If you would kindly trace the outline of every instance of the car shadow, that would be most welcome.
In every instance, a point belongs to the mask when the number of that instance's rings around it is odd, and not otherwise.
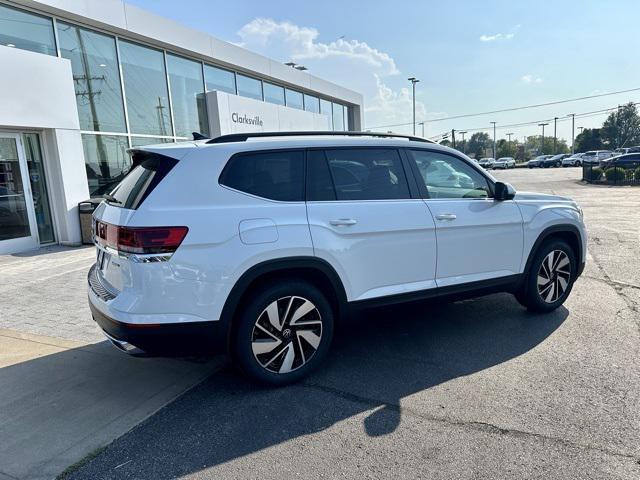
[[[111,445],[106,450],[72,474],[70,478],[115,478],[151,475],[155,478],[173,478],[216,466],[302,436],[325,430],[348,418],[363,416],[363,428],[368,436],[379,437],[395,431],[402,421],[402,399],[460,377],[471,375],[525,354],[549,337],[566,319],[568,311],[563,307],[547,315],[530,314],[517,304],[511,295],[500,294],[451,304],[423,303],[366,311],[338,327],[329,360],[304,382],[283,388],[258,387],[245,380],[230,367],[214,375]],[[126,463],[126,467],[114,471],[114,466]],[[446,398],[446,393],[441,392],[439,398]]]

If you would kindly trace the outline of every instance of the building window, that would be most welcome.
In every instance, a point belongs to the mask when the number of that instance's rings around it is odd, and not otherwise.
[[[324,99],[320,99],[320,114],[327,116],[327,126],[328,130],[333,130],[332,104],[330,101]]]
[[[119,41],[121,60],[124,82],[124,88],[131,133],[168,136],[173,134],[171,125],[166,76],[163,52],[125,41]]]
[[[57,55],[55,41],[52,19],[13,8],[4,5],[0,5],[0,45],[56,56]]]
[[[262,84],[261,80],[253,78],[238,74],[237,77],[237,90],[239,95],[259,100],[263,100],[262,89]]]
[[[139,137],[131,136],[131,147],[139,147],[156,144],[165,143],[172,143],[173,139],[169,138],[153,137]]]
[[[91,197],[100,196],[110,192],[124,177],[128,173],[131,163],[130,158],[126,151],[128,147],[127,136],[121,136],[83,134],[82,139],[89,189]]]
[[[226,70],[205,64],[204,68],[206,84],[206,91],[221,91],[233,94],[236,94],[236,81],[234,72]]]
[[[202,64],[198,62],[171,54],[167,54],[167,60],[171,97],[171,103],[174,122],[175,136],[190,137],[193,131],[208,134],[208,129],[204,91],[204,83],[202,73]]]
[[[300,109],[304,109],[303,94],[300,92],[288,89],[286,89],[285,92],[286,100],[286,104],[288,107]]]
[[[315,96],[304,94],[304,110],[316,113],[320,113],[320,109],[319,98]]]
[[[119,71],[117,59],[115,39],[109,36],[62,22],[57,22],[58,34],[61,56],[71,61],[80,126],[82,130],[116,132],[126,132],[126,127]]]
[[[283,87],[266,82],[263,82],[264,96],[264,101],[280,105],[285,105],[285,95]]]
[[[343,112],[344,107],[341,105],[333,102],[333,131],[345,131],[344,116],[344,110]]]

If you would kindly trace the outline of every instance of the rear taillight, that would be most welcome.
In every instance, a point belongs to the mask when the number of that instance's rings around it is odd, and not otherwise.
[[[96,220],[95,225],[95,238],[98,243],[103,246],[108,247],[123,253],[144,254],[173,253],[180,245],[188,232],[188,228],[183,226],[173,227],[129,227],[119,226]]]

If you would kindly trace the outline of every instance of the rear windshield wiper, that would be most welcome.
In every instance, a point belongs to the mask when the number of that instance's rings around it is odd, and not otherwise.
[[[109,194],[105,194],[104,193],[103,198],[110,203],[121,204],[122,204],[122,202],[113,196]]]

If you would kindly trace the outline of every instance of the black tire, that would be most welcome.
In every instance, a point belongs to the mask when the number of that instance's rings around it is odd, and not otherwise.
[[[531,312],[550,312],[561,306],[569,295],[576,277],[577,267],[577,259],[574,251],[565,241],[558,239],[550,239],[542,244],[535,253],[522,287],[515,295],[516,299]],[[551,252],[561,252],[568,258],[568,264],[557,271],[555,277],[552,276],[549,283],[540,285],[538,289],[538,274],[542,279],[545,275],[541,270],[543,261],[547,261]],[[553,253],[560,257],[559,265],[563,260],[564,256]],[[562,290],[563,281],[566,281],[566,287]],[[547,290],[544,288],[554,282]],[[563,291],[554,298],[559,290]]]
[[[329,302],[323,293],[309,282],[290,280],[268,286],[251,293],[248,301],[236,320],[231,341],[231,355],[236,366],[251,379],[260,383],[278,386],[297,382],[310,373],[324,360],[329,350],[334,330],[334,313]],[[280,331],[273,325],[267,307],[277,309],[277,323],[281,324]],[[268,352],[254,354],[254,349],[260,349],[259,343],[263,343],[267,349],[270,343],[277,345]],[[315,308],[295,320],[296,315],[309,308],[305,301],[310,302]],[[285,364],[290,354],[293,355],[293,363],[287,368]],[[308,339],[315,343],[319,336],[319,341],[316,349]]]
[[[579,167],[581,166],[581,162],[580,161],[576,161],[575,164],[575,166]]]
[[[558,168],[562,166],[561,162],[556,162],[555,167]]]

